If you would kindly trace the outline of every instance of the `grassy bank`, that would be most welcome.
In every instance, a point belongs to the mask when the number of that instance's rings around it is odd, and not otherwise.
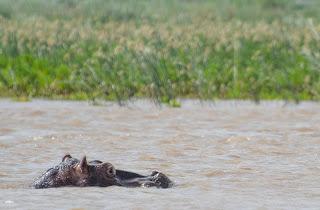
[[[205,99],[223,98],[252,99],[256,100],[267,99],[319,100],[320,94],[320,3],[311,0],[299,1],[280,0],[276,1],[231,0],[227,1],[218,0],[214,1],[205,0],[193,1],[179,0],[169,1],[151,0],[129,1],[75,0],[61,1],[57,0],[45,1],[37,0],[21,1],[0,0],[0,95],[5,96],[20,96],[77,99],[90,99],[99,98],[123,100],[132,97],[150,97],[167,102],[179,97],[191,97]]]

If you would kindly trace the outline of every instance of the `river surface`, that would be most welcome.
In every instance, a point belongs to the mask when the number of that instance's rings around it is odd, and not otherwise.
[[[259,105],[246,101],[232,101],[202,102],[190,100],[183,101],[181,108],[160,107],[148,101],[137,101],[120,108],[116,103],[106,103],[101,106],[94,106],[86,102],[33,100],[32,102],[16,102],[0,99],[0,209],[170,209],[320,209],[320,103],[304,102],[298,105],[281,102],[263,102]],[[175,187],[168,189],[108,187],[87,187],[83,188],[69,187],[46,189],[31,189],[30,185],[34,179],[47,169],[59,163],[66,152],[80,159],[85,154],[89,160],[96,159],[111,162],[116,168],[128,170],[147,175],[153,170],[158,170],[166,174],[175,182]]]

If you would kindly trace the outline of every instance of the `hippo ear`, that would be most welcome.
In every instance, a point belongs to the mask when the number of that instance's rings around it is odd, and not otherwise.
[[[88,164],[86,158],[86,156],[84,156],[79,164],[79,167],[82,173],[89,171],[88,170]]]
[[[65,154],[62,159],[62,163],[63,162],[68,159],[73,157],[68,153],[69,154]]]

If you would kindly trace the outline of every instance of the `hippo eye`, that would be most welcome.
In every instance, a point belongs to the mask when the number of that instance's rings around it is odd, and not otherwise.
[[[112,166],[110,166],[107,170],[107,175],[110,176],[115,176],[116,172],[114,167]]]

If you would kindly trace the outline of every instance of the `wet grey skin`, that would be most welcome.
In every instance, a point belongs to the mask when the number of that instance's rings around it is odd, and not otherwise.
[[[90,184],[97,186],[104,187],[114,185],[118,186],[131,187],[150,187],[165,188],[169,188],[173,186],[173,182],[165,175],[162,173],[155,171],[152,172],[151,175],[146,176],[142,175],[132,172],[116,169],[115,169],[113,165],[109,163],[100,161],[99,160],[89,161],[90,174],[92,175],[90,180]]]
[[[71,157],[71,155],[66,155],[62,158],[62,162],[58,165],[54,167],[49,169],[39,177],[33,182],[32,187],[37,188],[35,189],[46,188],[58,187],[65,186],[78,186],[80,187],[89,186],[90,176],[86,159],[84,156],[81,161],[77,159]]]
[[[35,188],[44,188],[68,186],[77,186],[81,187],[88,186],[96,186],[105,187],[112,186],[137,187],[149,187],[168,188],[173,186],[173,182],[165,175],[159,172],[154,171],[151,175],[145,176],[135,173],[127,171],[121,170],[116,170],[111,163],[103,162],[98,160],[90,161],[88,164],[85,156],[80,162],[78,159],[72,158],[69,154],[62,157],[62,162],[58,165],[48,170],[35,181],[32,186]]]
[[[153,171],[151,175],[145,176],[139,175],[139,177],[129,178],[125,177],[130,176],[135,173],[119,170],[117,170],[117,175],[118,181],[121,186],[130,187],[150,187],[165,188],[169,188],[173,186],[173,182],[165,175],[161,172]]]

